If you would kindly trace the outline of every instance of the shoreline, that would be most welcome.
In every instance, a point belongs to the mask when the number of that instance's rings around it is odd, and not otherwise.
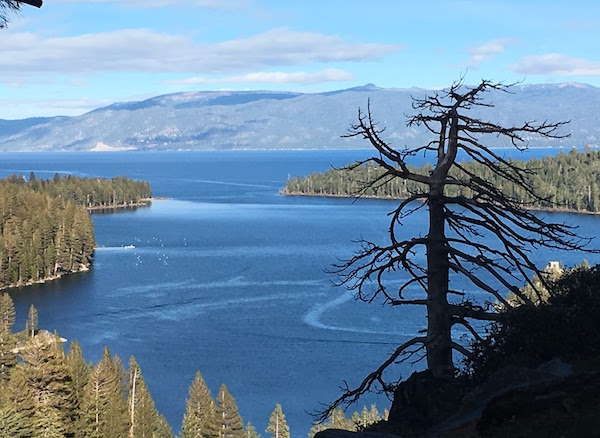
[[[400,201],[404,198],[388,197],[382,197],[370,195],[352,196],[353,195],[319,194],[311,194],[300,192],[289,192],[284,189],[280,189],[279,194],[285,196],[299,196],[312,197],[335,198],[357,199],[358,198],[371,199],[386,200],[391,201],[393,200]],[[548,208],[532,206],[526,207],[522,206],[526,210],[553,213],[567,213],[593,215],[600,215],[600,211],[595,212],[586,210],[580,210],[564,208]]]
[[[155,201],[169,199],[162,197],[143,198],[139,202],[128,204],[105,205],[101,205],[85,208],[91,213],[101,211],[129,210],[129,209],[133,210],[138,208],[149,207],[152,202]]]
[[[90,271],[92,263],[87,264],[89,265],[82,265],[79,270],[67,272],[47,277],[42,278],[38,280],[25,282],[18,284],[12,284],[0,287],[0,291],[4,291],[10,289],[15,289],[26,288],[38,284],[43,284],[57,280],[62,278],[68,276],[81,273]]]

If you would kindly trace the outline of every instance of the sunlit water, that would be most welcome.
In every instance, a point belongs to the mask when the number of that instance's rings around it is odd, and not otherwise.
[[[54,173],[109,177],[120,175],[150,181],[155,196],[169,199],[156,201],[148,208],[115,214],[93,215],[98,247],[91,272],[12,292],[18,312],[17,328],[22,327],[31,302],[39,309],[40,327],[57,330],[62,337],[81,342],[86,358],[97,363],[105,345],[126,362],[131,355],[135,355],[159,410],[166,416],[176,432],[180,429],[188,388],[199,369],[214,394],[224,382],[237,400],[241,415],[263,432],[275,403],[281,403],[294,437],[305,437],[312,422],[310,414],[337,397],[344,379],[352,386],[382,362],[395,346],[407,340],[426,324],[420,309],[395,309],[356,301],[348,291],[331,285],[336,278],[324,271],[340,258],[348,258],[357,247],[354,241],[362,237],[384,242],[391,201],[283,197],[277,193],[288,177],[341,165],[367,155],[369,151],[246,151],[238,152],[206,152],[2,154],[0,176],[34,171],[39,178],[51,178]],[[552,219],[580,225],[582,234],[594,235],[600,218],[587,215],[552,214]],[[595,259],[588,254],[535,254],[540,264],[558,258],[568,265]],[[422,233],[423,217],[418,215],[404,222],[407,234]],[[390,405],[385,398],[370,397],[364,403],[376,401],[381,409]],[[413,370],[403,367],[395,377],[406,376]],[[538,156],[556,151],[533,151]]]

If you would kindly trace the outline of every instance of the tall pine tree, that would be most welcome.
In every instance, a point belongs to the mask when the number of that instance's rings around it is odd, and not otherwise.
[[[203,378],[199,370],[197,372],[195,378],[189,389],[189,396],[186,403],[186,411],[184,415],[182,426],[182,438],[215,438],[219,437],[220,427],[216,414],[216,407],[215,402],[210,393],[210,391]]]
[[[158,432],[165,433],[164,426],[160,423],[161,419],[148,390],[142,375],[140,367],[132,355],[129,362],[129,385],[128,398],[129,420],[130,425],[129,434],[129,438],[159,438]],[[168,438],[173,434],[159,437]],[[160,430],[162,425],[163,430]]]
[[[272,438],[290,438],[290,434],[289,427],[285,419],[285,415],[283,414],[281,405],[277,403],[275,408],[270,417],[269,423],[266,432],[270,433]]]
[[[218,423],[220,424],[219,437],[222,438],[243,438],[244,436],[243,423],[236,403],[225,384],[222,384],[217,397],[217,413]]]
[[[2,406],[2,400],[6,394],[4,387],[9,378],[10,372],[17,362],[15,350],[16,346],[16,339],[11,330],[15,320],[15,311],[14,304],[11,297],[6,293],[1,293],[0,296],[0,406]]]
[[[129,432],[129,424],[127,404],[123,396],[120,370],[111,357],[109,349],[105,347],[103,355],[100,361],[93,369],[85,389],[83,400],[83,416],[85,427],[83,436],[93,438],[120,438],[127,437]]]
[[[11,407],[28,420],[34,436],[42,436],[44,432],[49,436],[61,436],[67,437],[74,436],[74,422],[76,415],[75,397],[73,384],[69,370],[65,360],[65,356],[60,337],[45,332],[29,339],[26,345],[20,349],[18,354],[21,361],[12,372],[9,383],[9,398]],[[48,421],[51,417],[51,428]]]
[[[91,365],[86,362],[83,356],[83,353],[79,343],[76,341],[72,341],[66,359],[66,361],[73,383],[76,411],[77,412],[74,429],[75,433],[75,436],[82,436],[84,427],[82,417],[83,402],[85,387],[89,379],[91,370]]]

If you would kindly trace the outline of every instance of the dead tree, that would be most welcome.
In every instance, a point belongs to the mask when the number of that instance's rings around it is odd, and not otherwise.
[[[530,180],[531,172],[502,157],[483,142],[486,136],[492,135],[521,150],[527,147],[526,137],[563,138],[560,129],[566,122],[550,123],[527,122],[519,126],[506,127],[465,115],[475,107],[492,107],[482,97],[487,92],[509,92],[510,85],[483,80],[477,87],[467,87],[460,80],[447,89],[421,99],[413,99],[414,115],[408,118],[407,125],[424,127],[433,137],[427,144],[400,150],[394,149],[382,137],[382,131],[373,119],[370,104],[366,113],[359,110],[357,123],[351,126],[347,137],[363,137],[374,147],[377,155],[354,164],[350,168],[374,162],[384,169],[384,173],[367,186],[378,186],[396,178],[416,182],[422,189],[414,192],[390,213],[389,242],[383,245],[369,241],[361,241],[361,247],[353,257],[336,265],[333,271],[339,275],[340,283],[355,292],[357,298],[366,301],[382,298],[393,306],[416,305],[426,307],[427,326],[423,333],[401,345],[355,388],[346,387],[340,397],[324,413],[325,417],[335,407],[352,403],[364,393],[377,387],[387,392],[393,389],[384,377],[384,372],[392,365],[416,356],[425,357],[427,368],[435,378],[448,379],[454,376],[453,352],[470,355],[468,347],[455,341],[452,336],[453,326],[460,325],[475,337],[479,336],[474,321],[497,321],[502,317],[496,308],[498,304],[507,306],[506,294],[512,292],[531,305],[531,301],[521,293],[519,287],[536,275],[543,278],[531,257],[535,250],[543,247],[571,250],[584,250],[590,239],[581,238],[568,224],[547,222],[509,194],[475,174],[458,161],[459,154],[484,166],[506,181],[521,186],[532,199],[539,199]],[[421,209],[427,209],[428,224],[421,235],[406,239],[397,232],[404,218]],[[463,276],[477,289],[489,294],[490,301],[472,300],[461,291],[450,288],[453,276]],[[431,158],[433,170],[425,172],[409,165],[410,158],[417,153]],[[403,272],[400,287],[389,287],[391,277],[397,280],[399,272]],[[448,195],[452,185],[464,189],[461,195]]]

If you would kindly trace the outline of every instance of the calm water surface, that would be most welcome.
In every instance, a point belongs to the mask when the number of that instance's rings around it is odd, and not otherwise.
[[[353,385],[382,362],[396,345],[405,341],[425,325],[422,312],[414,309],[395,309],[356,302],[347,291],[330,285],[335,278],[323,271],[339,258],[349,257],[356,248],[353,239],[366,238],[383,241],[392,201],[284,197],[278,194],[287,178],[342,165],[368,155],[370,151],[242,151],[234,152],[55,153],[1,154],[0,176],[34,171],[38,177],[51,178],[55,173],[107,177],[122,175],[150,181],[155,196],[169,198],[154,202],[151,207],[117,214],[93,215],[98,246],[92,271],[52,283],[12,291],[18,314],[17,328],[23,326],[31,302],[39,309],[40,327],[58,331],[64,338],[80,341],[86,358],[97,363],[105,345],[125,362],[134,354],[159,409],[167,418],[176,432],[180,429],[188,388],[199,369],[214,394],[224,382],[236,398],[244,422],[251,421],[263,433],[275,403],[281,403],[294,437],[305,437],[312,421],[309,414],[337,397],[344,379]],[[552,219],[580,225],[582,234],[594,235],[600,218],[586,215],[551,214]],[[582,261],[584,254],[536,254],[541,265],[558,258],[568,265]],[[423,221],[417,215],[404,223],[407,233],[418,233]],[[386,399],[373,396],[364,402],[377,401],[380,409],[390,406]],[[549,149],[532,151],[538,156],[557,152]],[[413,370],[407,368],[398,371],[405,376]]]

